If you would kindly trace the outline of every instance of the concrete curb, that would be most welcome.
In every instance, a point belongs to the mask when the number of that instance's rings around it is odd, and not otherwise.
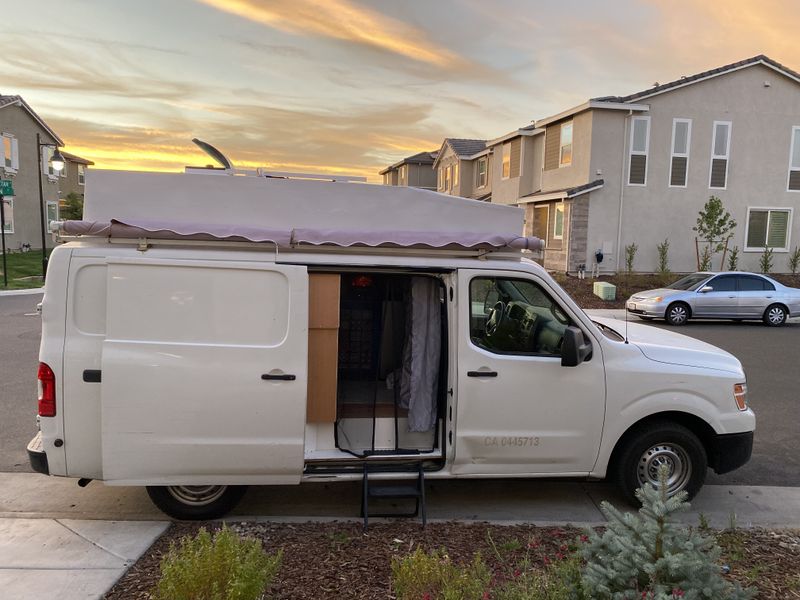
[[[0,291],[0,297],[5,296],[16,296],[27,295],[44,294],[44,287],[40,288],[24,289],[16,290],[12,290]]]

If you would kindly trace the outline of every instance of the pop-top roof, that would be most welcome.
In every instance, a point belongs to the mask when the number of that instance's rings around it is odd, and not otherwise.
[[[408,187],[242,176],[156,173],[92,170],[87,173],[84,222],[64,222],[61,231],[67,234],[134,238],[224,240],[274,243],[280,246],[314,245],[386,247],[539,249],[539,241],[523,237],[523,210],[515,207],[495,205]]]

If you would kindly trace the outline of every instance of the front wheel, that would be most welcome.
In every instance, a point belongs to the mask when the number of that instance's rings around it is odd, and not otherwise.
[[[676,302],[668,306],[665,315],[665,319],[668,324],[675,326],[684,325],[690,317],[690,310],[688,305],[682,302]]]
[[[660,487],[658,470],[664,464],[668,468],[667,495],[672,496],[681,491],[686,491],[690,499],[700,490],[705,480],[708,463],[707,455],[704,446],[695,434],[685,427],[676,423],[662,422],[647,425],[634,434],[621,449],[615,467],[616,482],[628,502],[637,507],[640,503],[634,492],[646,483]]]
[[[204,485],[195,486],[147,486],[147,491],[153,503],[162,511],[171,517],[182,520],[206,520],[222,517],[234,508],[242,498],[248,486]]]
[[[786,309],[782,306],[777,304],[773,304],[766,309],[763,316],[764,323],[769,326],[776,327],[784,325],[788,316]]]

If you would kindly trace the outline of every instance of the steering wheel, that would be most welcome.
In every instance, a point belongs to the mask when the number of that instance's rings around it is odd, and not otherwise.
[[[485,327],[485,331],[488,338],[495,334],[499,327],[505,319],[507,307],[502,301],[497,301],[493,307],[489,317],[486,322]]]

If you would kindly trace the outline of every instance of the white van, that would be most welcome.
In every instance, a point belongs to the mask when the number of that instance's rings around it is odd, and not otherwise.
[[[84,221],[59,223],[62,241],[50,258],[43,302],[39,379],[39,433],[27,448],[33,468],[44,474],[102,481],[110,485],[144,485],[158,508],[177,518],[212,518],[230,511],[249,485],[364,479],[366,493],[372,479],[416,478],[424,494],[423,478],[556,477],[614,479],[629,499],[643,482],[656,482],[658,465],[669,465],[669,492],[698,493],[709,467],[722,474],[743,465],[751,455],[755,417],[747,405],[745,375],[737,358],[708,344],[649,326],[589,318],[533,259],[540,241],[521,237],[524,211],[410,188],[258,177],[90,171],[88,178]]]

